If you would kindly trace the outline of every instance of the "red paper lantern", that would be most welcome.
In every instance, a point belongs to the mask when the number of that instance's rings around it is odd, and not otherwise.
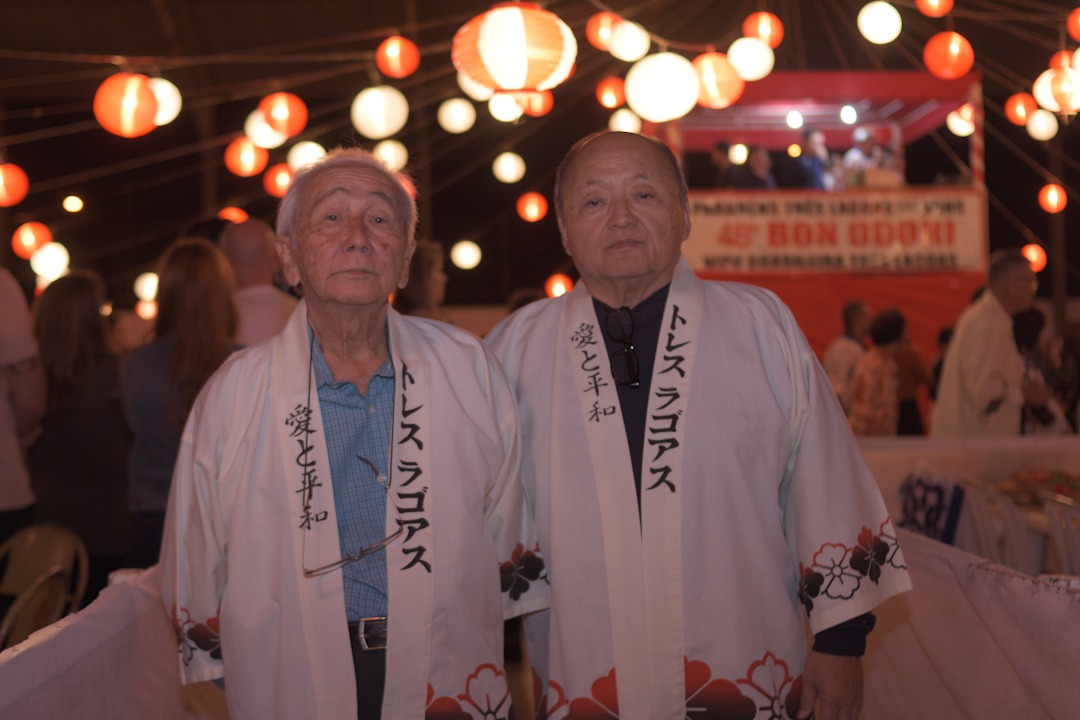
[[[233,206],[227,206],[218,211],[217,218],[237,224],[247,221],[250,217],[248,213],[239,207]]]
[[[267,124],[273,129],[289,137],[293,137],[300,133],[306,126],[308,119],[308,111],[305,103],[296,95],[285,92],[276,92],[267,96],[260,102],[258,107],[262,112]]]
[[[22,201],[28,193],[29,185],[28,177],[21,167],[11,163],[0,164],[0,207],[11,207]]]
[[[248,137],[239,137],[232,141],[225,150],[225,164],[230,171],[241,177],[249,177],[259,174],[267,166],[269,155],[268,150],[256,146]]]
[[[708,108],[721,109],[730,106],[740,98],[745,88],[745,81],[739,77],[724,53],[708,52],[697,57],[692,61],[699,78],[699,89],[698,104]]]
[[[572,290],[573,286],[573,280],[567,275],[560,273],[555,273],[548,278],[544,287],[545,292],[548,297],[558,297]]]
[[[1040,245],[1032,243],[1024,246],[1021,251],[1025,258],[1029,261],[1032,272],[1038,273],[1045,268],[1047,261],[1047,256],[1044,248]]]
[[[596,96],[600,104],[604,107],[610,109],[615,109],[625,104],[625,88],[623,79],[613,76],[602,79],[597,85],[596,92]]]
[[[286,163],[279,163],[267,169],[263,177],[263,186],[267,193],[274,197],[280,198],[284,197],[293,178],[293,172]]]
[[[609,12],[600,12],[591,16],[586,25],[586,36],[589,42],[597,49],[603,51],[609,51],[612,30],[615,24],[622,19],[617,14]]]
[[[12,240],[13,251],[18,257],[28,260],[40,248],[52,241],[53,237],[49,228],[41,222],[28,222],[19,226],[14,232]]]
[[[942,79],[957,79],[966,75],[974,65],[974,54],[970,43],[961,35],[953,31],[944,31],[934,36],[929,40],[924,48],[923,57],[925,64],[930,73]]]
[[[538,192],[527,192],[520,196],[516,204],[517,213],[524,220],[528,222],[537,222],[545,217],[548,211],[549,206],[545,196]]]
[[[1051,69],[1059,69],[1070,68],[1072,64],[1073,53],[1066,50],[1055,52],[1051,57],[1048,66]]]
[[[404,37],[395,35],[388,38],[380,44],[376,52],[376,65],[382,74],[398,80],[410,76],[418,69],[420,62],[420,53],[415,43]]]
[[[1025,126],[1030,114],[1039,107],[1032,95],[1026,92],[1018,92],[1009,97],[1005,103],[1005,113],[1008,120],[1014,124],[1020,126]]]
[[[744,22],[742,28],[743,36],[761,39],[774,49],[779,46],[784,36],[784,26],[778,17],[770,12],[752,12]]]
[[[929,17],[938,18],[945,16],[952,10],[954,4],[953,0],[916,0],[916,6],[921,13]]]
[[[540,117],[546,115],[553,109],[554,101],[553,94],[549,91],[545,90],[540,92],[532,93],[525,93],[517,96],[517,102],[525,114],[534,117]]]
[[[1071,11],[1066,21],[1066,26],[1068,33],[1075,41],[1080,42],[1080,8],[1077,8]]]
[[[127,138],[139,137],[148,133],[156,128],[154,120],[157,110],[157,100],[147,76],[139,74],[122,72],[110,76],[99,86],[94,97],[93,112],[100,125],[109,132]]]
[[[1062,211],[1067,206],[1067,197],[1064,189],[1061,185],[1054,183],[1050,183],[1043,186],[1039,193],[1038,198],[1039,203],[1043,210],[1050,214],[1054,214]]]
[[[532,3],[510,2],[497,5],[463,25],[453,38],[452,61],[456,68],[478,82],[494,89],[511,92],[534,92],[553,88],[563,82],[570,74],[577,54],[577,43],[570,28],[554,14]]]

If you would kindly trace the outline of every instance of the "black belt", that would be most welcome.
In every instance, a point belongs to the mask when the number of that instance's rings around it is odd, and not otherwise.
[[[383,616],[364,618],[357,622],[348,622],[350,636],[357,638],[362,651],[385,650],[387,646],[387,618]]]

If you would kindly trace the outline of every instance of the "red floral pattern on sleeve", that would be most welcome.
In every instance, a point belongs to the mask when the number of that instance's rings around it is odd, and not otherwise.
[[[814,599],[821,597],[845,600],[854,597],[867,580],[875,584],[879,582],[883,573],[891,569],[907,569],[898,559],[899,545],[890,519],[885,519],[876,534],[871,529],[864,526],[851,545],[835,542],[822,544],[814,554],[809,565],[800,563],[800,572],[798,596],[808,615],[814,610]]]
[[[221,641],[219,625],[219,615],[209,618],[203,622],[196,622],[191,618],[189,610],[174,604],[171,612],[174,631],[178,640],[178,648],[185,666],[190,664],[196,652],[207,652],[212,659],[221,660]]]

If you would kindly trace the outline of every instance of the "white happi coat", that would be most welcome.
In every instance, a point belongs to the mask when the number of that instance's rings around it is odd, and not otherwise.
[[[890,519],[830,385],[789,310],[769,291],[734,283],[703,283],[681,261],[669,290],[652,379],[644,448],[640,523],[629,451],[617,396],[592,300],[583,283],[563,298],[529,304],[487,336],[517,391],[523,436],[522,476],[536,505],[536,522],[552,585],[552,610],[526,619],[533,662],[548,684],[539,717],[672,719],[795,717],[806,650],[802,604],[814,633],[860,615],[910,585]]]
[[[311,364],[306,303],[301,303],[280,336],[235,355],[212,377],[195,404],[185,429],[173,482],[162,552],[162,596],[177,629],[183,682],[226,678],[230,718],[356,718],[354,671],[347,631],[341,571],[305,579],[300,567],[318,568],[341,558],[324,428]],[[519,478],[519,441],[512,392],[501,369],[477,338],[447,325],[404,317],[389,311],[389,338],[395,374],[395,403],[386,527],[388,536],[399,527],[396,504],[407,532],[385,552],[389,578],[388,643],[383,718],[417,720],[459,710],[474,718],[506,718],[511,704],[502,670],[503,619],[547,606],[547,588]]]

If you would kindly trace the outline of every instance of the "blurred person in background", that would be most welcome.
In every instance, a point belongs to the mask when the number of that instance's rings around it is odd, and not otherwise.
[[[223,253],[207,240],[181,238],[167,249],[160,263],[154,340],[131,353],[124,372],[123,393],[126,414],[134,435],[130,466],[129,501],[133,519],[128,561],[132,567],[145,567],[157,563],[172,475],[186,418],[201,388],[231,352],[240,347],[235,343],[238,321],[233,274]]]
[[[845,411],[849,408],[852,381],[855,367],[859,360],[866,351],[866,342],[873,317],[867,304],[861,300],[853,300],[844,305],[842,312],[843,332],[828,345],[823,355],[822,364],[835,393]]]
[[[887,309],[871,322],[869,334],[874,346],[861,356],[854,369],[850,405],[847,415],[853,432],[857,435],[897,435],[899,408],[899,372],[896,356],[905,336],[906,320],[897,309]]]
[[[917,348],[913,346],[905,323],[904,333],[894,355],[898,370],[898,413],[897,435],[925,435],[925,430],[919,403],[919,387],[925,387],[932,398],[935,391],[935,379]]]
[[[416,250],[411,261],[408,283],[394,294],[393,308],[405,315],[450,322],[449,317],[442,306],[444,301],[448,279],[444,269],[445,259],[442,246],[437,242],[420,239],[416,243]]]
[[[1024,382],[1031,384],[1046,384],[1046,373],[1056,364],[1060,365],[1060,351],[1053,345],[1048,345],[1043,339],[1047,320],[1040,309],[1032,307],[1013,316],[1014,337],[1024,363]],[[1059,435],[1072,433],[1072,428],[1066,417],[1059,399],[1053,395],[1040,404],[1024,403],[1021,418],[1021,435]],[[1058,350],[1055,358],[1044,352],[1045,349]]]
[[[276,335],[285,325],[298,303],[296,298],[276,287],[274,280],[280,269],[280,262],[275,248],[276,234],[268,223],[260,219],[250,219],[245,222],[227,225],[221,234],[220,246],[232,269],[235,277],[239,324],[236,340],[240,345],[250,346]]]
[[[127,480],[131,435],[124,417],[120,386],[120,362],[111,345],[104,283],[96,273],[86,270],[75,270],[51,283],[38,298],[34,306],[33,327],[49,386],[48,407],[40,437],[29,453],[29,464],[36,501],[35,521],[55,523],[72,529],[86,544],[90,560],[90,571],[85,603],[92,601],[107,583],[109,572],[124,566],[128,540]]]

